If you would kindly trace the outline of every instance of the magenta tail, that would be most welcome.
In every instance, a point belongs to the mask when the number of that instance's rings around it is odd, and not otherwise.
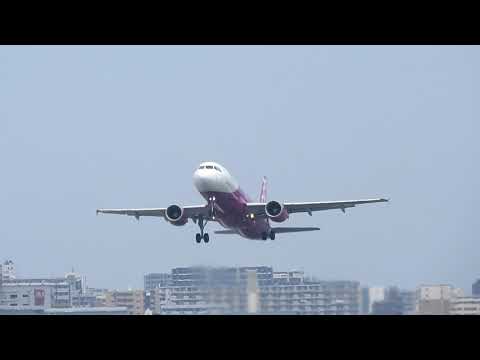
[[[267,196],[267,178],[264,176],[262,180],[262,184],[261,188],[260,197],[259,201],[262,202],[266,202]]]

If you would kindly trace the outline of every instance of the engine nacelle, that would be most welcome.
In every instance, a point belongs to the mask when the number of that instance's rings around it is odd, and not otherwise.
[[[179,226],[184,225],[187,223],[188,219],[184,214],[184,209],[177,205],[172,205],[167,208],[165,212],[165,216],[168,222],[169,222],[173,225]]]
[[[284,206],[284,205],[276,201],[269,201],[265,206],[265,212],[269,218],[271,220],[275,222],[282,222],[286,220],[289,216],[287,210]]]

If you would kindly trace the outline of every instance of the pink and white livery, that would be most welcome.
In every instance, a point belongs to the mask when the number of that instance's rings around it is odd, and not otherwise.
[[[199,226],[201,232],[196,234],[196,242],[200,243],[203,239],[205,243],[209,243],[209,235],[203,231],[208,221],[216,221],[228,230],[215,231],[216,234],[237,234],[249,239],[274,240],[277,233],[284,233],[319,230],[315,227],[272,227],[269,221],[279,223],[287,220],[291,213],[307,212],[311,216],[313,211],[336,209],[341,209],[344,213],[346,209],[361,204],[389,201],[383,198],[362,200],[317,202],[289,202],[267,201],[266,177],[263,178],[259,202],[252,202],[248,196],[243,192],[236,181],[224,167],[214,162],[205,162],[200,164],[193,177],[195,187],[206,200],[207,204],[195,206],[181,206],[174,204],[164,208],[124,209],[98,209],[96,213],[120,214],[134,216],[138,219],[142,216],[162,217],[167,221],[176,226],[185,225],[190,219]]]

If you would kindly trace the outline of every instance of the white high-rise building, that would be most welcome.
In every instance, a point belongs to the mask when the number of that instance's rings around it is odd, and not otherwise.
[[[455,288],[450,285],[421,285],[417,290],[417,298],[420,300],[438,300],[442,299],[447,300],[454,298],[463,296],[463,290],[459,288]]]
[[[368,309],[368,313],[372,313],[373,305],[374,302],[377,302],[384,301],[386,297],[386,288],[384,287],[370,287],[368,291],[369,304]]]
[[[14,264],[11,260],[7,260],[2,264],[0,264],[0,282],[15,279],[15,269]]]
[[[449,314],[450,310],[450,303],[455,299],[463,296],[463,290],[449,285],[439,284],[437,285],[422,285],[417,288],[417,304],[416,308],[418,314],[431,315],[436,315]]]
[[[247,285],[248,307],[248,313],[252,314],[257,313],[258,309],[258,301],[259,303],[258,295],[257,280],[256,271],[254,270],[247,270]]]

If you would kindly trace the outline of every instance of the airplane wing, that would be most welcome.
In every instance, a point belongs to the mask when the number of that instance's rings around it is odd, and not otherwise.
[[[380,202],[386,202],[390,200],[379,197],[378,199],[351,200],[349,201],[338,201],[316,202],[287,202],[283,203],[289,214],[293,213],[306,212],[310,214],[314,211],[328,210],[335,209],[341,209],[344,213],[346,208],[355,207],[356,205]],[[265,205],[268,203],[247,203],[248,210],[258,216],[265,216]]]
[[[123,215],[133,216],[137,218],[137,219],[142,216],[165,217],[165,213],[167,208],[145,208],[141,209],[97,209],[96,213],[114,214]],[[197,206],[187,206],[183,207],[184,212],[186,217],[197,220],[196,219],[201,215],[207,218],[208,214],[208,209],[207,205],[199,205]]]

